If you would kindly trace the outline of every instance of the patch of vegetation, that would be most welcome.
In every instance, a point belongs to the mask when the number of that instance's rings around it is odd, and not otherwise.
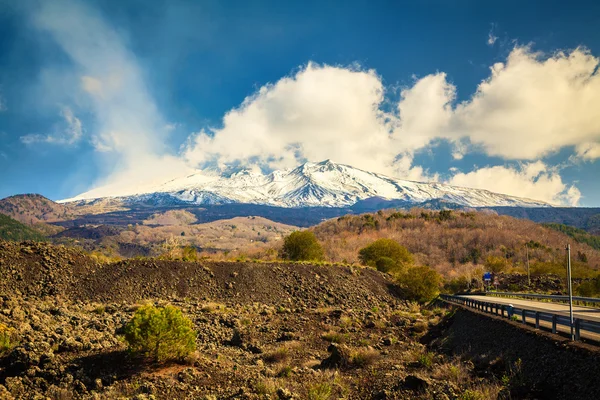
[[[292,367],[290,366],[285,366],[281,368],[277,374],[277,377],[284,378],[290,377],[292,372]]]
[[[289,358],[289,351],[288,349],[284,347],[280,347],[274,351],[266,354],[264,357],[265,362],[274,363],[283,362]]]
[[[11,241],[27,241],[25,240],[42,241],[46,238],[39,232],[29,227],[6,215],[0,213],[0,239]]]
[[[593,235],[581,229],[566,225],[563,224],[553,223],[542,224],[549,228],[563,233],[571,237],[579,243],[584,243],[597,250],[600,250],[600,236]]]
[[[435,354],[431,352],[425,352],[418,357],[417,362],[420,366],[427,369],[431,369],[434,363]]]
[[[580,285],[575,288],[575,291],[578,296],[587,297],[596,297],[600,296],[600,279],[596,278],[596,279],[589,280],[581,283]]]
[[[464,276],[460,276],[447,281],[444,284],[444,291],[454,294],[455,293],[460,293],[466,291],[470,288],[470,283],[468,278]]]
[[[312,231],[296,231],[284,238],[284,242],[281,254],[284,259],[295,261],[319,261],[324,259],[324,252],[321,245]]]
[[[343,343],[346,339],[346,335],[340,334],[342,333],[332,332],[327,332],[321,336],[322,339],[328,342],[333,343]]]
[[[486,258],[485,264],[486,270],[495,273],[497,273],[505,271],[507,267],[507,263],[506,258],[499,257],[491,255]]]
[[[183,248],[182,253],[182,260],[185,261],[197,261],[198,257],[196,248],[193,246],[187,246]]]
[[[147,305],[137,309],[133,317],[125,326],[125,340],[128,344],[130,351],[153,358],[157,362],[172,360],[181,360],[196,349],[196,335],[191,321],[183,315],[181,311],[173,306],[158,307]]]
[[[380,356],[379,352],[372,350],[359,350],[353,353],[352,352],[350,359],[350,363],[355,367],[360,368],[371,365],[377,360]]]
[[[0,355],[4,354],[17,345],[17,340],[15,336],[14,330],[6,326],[7,325],[0,324]]]
[[[363,248],[359,252],[359,259],[363,264],[375,267],[382,272],[399,272],[406,266],[412,264],[413,260],[412,254],[403,246],[391,239],[382,238],[375,241],[369,245]]]
[[[311,386],[308,391],[308,400],[328,400],[331,398],[333,390],[331,384],[324,382]]]
[[[424,266],[416,266],[408,268],[408,270],[397,277],[397,282],[402,288],[406,298],[417,302],[424,303],[433,299],[438,296],[443,279],[439,273],[430,267]]]

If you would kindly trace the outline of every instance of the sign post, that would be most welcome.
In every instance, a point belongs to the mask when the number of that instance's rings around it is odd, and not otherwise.
[[[489,272],[485,272],[483,276],[484,281],[486,284],[488,292],[489,290],[489,285],[492,279],[491,273]]]
[[[528,245],[526,242],[526,254],[527,270],[528,280],[528,284],[529,288],[531,286],[530,275],[530,267],[529,262],[528,249]]]
[[[573,308],[572,289],[571,272],[570,249],[570,244],[567,244],[566,248],[567,252],[567,279],[569,299],[569,304],[570,326],[570,330],[571,340],[574,340],[574,327]]]

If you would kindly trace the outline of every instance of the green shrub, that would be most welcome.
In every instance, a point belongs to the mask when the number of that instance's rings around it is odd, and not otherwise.
[[[312,386],[308,391],[308,400],[327,400],[331,398],[332,394],[332,386],[328,383],[320,383]]]
[[[496,273],[502,272],[506,269],[507,265],[506,259],[504,258],[490,255],[486,258],[485,265],[486,269],[491,272]]]
[[[398,264],[396,261],[389,257],[382,256],[375,263],[376,268],[380,271],[385,272],[392,272],[397,268]]]
[[[594,279],[581,283],[575,290],[577,295],[585,297],[597,297],[600,292],[600,279]]]
[[[399,272],[406,266],[412,264],[413,260],[412,254],[403,246],[391,239],[382,238],[377,240],[359,251],[359,259],[364,264],[375,267],[384,272]]]
[[[425,352],[419,356],[417,360],[418,364],[424,368],[429,369],[431,369],[434,363],[434,353],[430,352]]]
[[[277,377],[283,378],[287,378],[291,376],[292,372],[292,367],[290,366],[285,366],[279,370],[277,374]]]
[[[183,248],[182,253],[182,260],[185,261],[197,261],[197,251],[195,247],[191,246],[187,246]]]
[[[319,261],[324,259],[324,252],[314,233],[310,231],[296,231],[284,238],[284,242],[282,250],[282,258],[295,261]]]
[[[442,276],[434,270],[426,266],[415,266],[410,268],[404,273],[400,274],[397,278],[397,282],[402,288],[407,299],[423,303],[435,298],[439,293],[440,286],[442,282]]]
[[[10,350],[17,345],[16,335],[14,329],[9,328],[5,325],[0,323],[0,356]]]
[[[130,351],[151,357],[158,362],[162,361],[182,359],[195,350],[195,333],[192,328],[192,322],[182,314],[180,310],[172,306],[158,307],[147,305],[137,309],[133,317],[125,326],[125,339],[129,346]]]
[[[469,289],[470,285],[469,279],[465,276],[460,276],[449,281],[444,284],[444,288],[446,292],[453,293],[458,293],[466,291]]]

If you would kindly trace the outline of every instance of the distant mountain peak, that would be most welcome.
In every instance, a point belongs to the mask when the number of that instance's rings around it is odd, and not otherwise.
[[[146,204],[155,197],[162,205],[171,201],[175,204],[225,204],[238,203],[268,205],[282,207],[310,207],[314,206],[335,207],[347,207],[371,198],[403,202],[416,205],[437,200],[470,207],[510,206],[521,207],[546,207],[550,204],[539,201],[494,193],[486,190],[458,187],[437,183],[412,182],[366,171],[326,159],[317,163],[308,161],[294,168],[273,171],[267,175],[257,169],[239,168],[230,170],[228,174],[217,175],[213,171],[206,173],[200,172],[171,180],[159,185],[145,185],[139,188],[127,187],[127,193],[111,192],[108,188],[97,189],[63,201],[68,202],[76,201],[85,202],[98,198],[97,193],[110,193],[102,197],[121,198],[127,203],[134,203],[142,201]]]

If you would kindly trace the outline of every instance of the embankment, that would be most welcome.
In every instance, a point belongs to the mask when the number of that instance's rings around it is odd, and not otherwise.
[[[482,376],[494,375],[508,384],[512,398],[543,399],[600,399],[600,348],[580,343],[573,343],[560,337],[496,317],[485,315],[465,309],[458,308],[447,324],[440,337],[433,343],[446,351],[471,359]]]

